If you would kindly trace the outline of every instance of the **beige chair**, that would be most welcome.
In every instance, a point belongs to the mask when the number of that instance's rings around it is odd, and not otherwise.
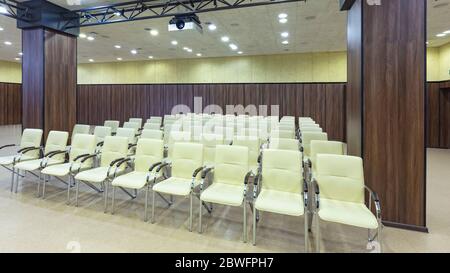
[[[270,133],[270,138],[280,138],[295,139],[295,130],[286,130],[272,129]]]
[[[318,132],[303,132],[301,142],[304,159],[305,161],[309,159],[310,155],[310,145],[311,141],[316,140],[328,141],[328,136],[326,133]]]
[[[61,163],[65,161],[65,153],[69,135],[68,132],[58,131],[50,131],[47,137],[46,143],[43,152],[43,157],[37,159],[19,162],[14,164],[13,167],[17,172],[18,174],[22,171],[27,172],[40,171],[45,167]],[[38,187],[37,191],[39,197],[40,193],[40,176],[38,182]],[[17,191],[19,180],[19,176],[17,176],[17,179],[15,191],[16,193]],[[45,177],[43,182],[45,187],[46,180]]]
[[[133,129],[135,133],[135,137],[136,137],[140,134],[139,133],[141,127],[140,123],[136,122],[132,122],[130,121],[128,122],[124,122],[123,127],[121,128],[126,128]]]
[[[114,215],[115,203],[115,192],[117,187],[127,192],[125,189],[140,190],[145,188],[145,200],[144,221],[147,221],[148,217],[147,209],[148,205],[148,194],[151,186],[157,179],[161,178],[160,173],[155,172],[155,168],[163,163],[164,145],[162,139],[148,139],[140,138],[137,143],[135,159],[128,159],[120,162],[117,166],[118,167],[129,162],[134,161],[134,170],[126,174],[116,177],[112,182],[112,207],[111,211]]]
[[[219,145],[223,145],[225,142],[224,136],[223,135],[215,134],[202,134],[201,138],[201,142],[203,145],[203,153],[204,165],[208,167],[213,166],[214,166],[215,158],[216,147]]]
[[[61,179],[68,175],[70,180],[66,182],[67,186],[67,202],[69,205],[70,199],[70,190],[73,184],[73,179],[75,175],[79,172],[93,167],[94,161],[92,158],[82,163],[81,162],[85,157],[90,156],[95,154],[96,150],[96,139],[94,135],[84,134],[76,134],[72,141],[70,151],[59,152],[60,155],[64,153],[69,154],[69,158],[68,162],[52,165],[44,168],[41,172],[44,176],[51,176]],[[45,183],[43,185],[42,198],[45,198]],[[58,153],[53,153],[50,157],[55,157]]]
[[[214,167],[206,169],[202,176],[202,181],[200,189],[199,224],[198,228],[200,233],[202,232],[202,210],[203,202],[238,207],[243,205],[243,241],[247,242],[247,218],[246,209],[247,205],[246,198],[247,187],[248,181],[252,173],[249,169],[248,160],[249,151],[247,147],[240,146],[218,145],[216,148]],[[213,179],[212,184],[203,191],[204,181],[208,172],[213,173]]]
[[[201,184],[200,174],[203,169],[203,145],[198,143],[190,143],[178,142],[173,144],[173,151],[170,163],[165,163],[158,167],[157,171],[161,170],[161,168],[167,165],[170,166],[171,172],[171,177],[159,182],[155,183],[153,187],[152,212],[152,223],[156,222],[155,221],[154,211],[155,207],[155,194],[157,193],[175,196],[189,197],[190,201],[189,231],[192,231],[193,211],[193,200],[194,190]]]
[[[137,140],[136,134],[136,130],[132,128],[118,128],[117,131],[116,136],[128,138],[128,146],[129,152],[131,155],[134,154]]]
[[[12,173],[11,182],[11,193],[13,190],[13,186],[14,182],[15,174],[20,175],[14,170],[13,165],[20,162],[37,159],[39,158],[41,149],[40,145],[42,141],[42,137],[43,131],[40,129],[25,129],[22,134],[21,140],[19,145],[15,144],[9,144],[1,146],[0,150],[11,147],[18,147],[19,149],[17,152],[11,155],[5,156],[0,157],[0,166],[6,169]]]
[[[161,130],[161,125],[157,123],[145,123],[143,129],[157,130]]]
[[[116,165],[122,161],[127,159],[128,145],[129,140],[125,137],[115,136],[107,136],[104,141],[100,162],[100,166],[98,167],[80,172],[75,176],[76,188],[76,205],[78,208],[78,199],[80,182],[83,182],[98,192],[103,192],[104,204],[104,212],[107,213],[108,186],[110,181],[114,179],[116,175],[120,174],[124,171],[126,166],[116,167]],[[84,157],[81,161],[82,164],[96,155]],[[100,190],[96,185],[100,184],[103,190]]]
[[[96,126],[94,129],[94,134],[96,141],[96,146],[101,147],[103,144],[104,138],[107,136],[111,136],[112,134],[112,128],[108,126]],[[117,127],[115,130],[115,134],[117,131]]]
[[[302,173],[302,159],[300,151],[277,150],[267,149],[263,151],[263,158],[264,160],[261,174],[258,178],[254,180],[253,197],[254,202],[253,211],[253,244],[256,244],[257,213],[261,211],[298,217],[304,215],[304,230],[305,250],[307,253],[308,247],[308,214],[306,213],[308,201],[308,188]],[[262,190],[258,193],[258,187]]]
[[[111,135],[115,135],[117,130],[118,127],[119,129],[120,123],[120,122],[116,120],[105,120],[104,125],[106,127],[112,128],[111,129]]]
[[[147,119],[146,123],[151,123],[158,124],[160,127],[162,124],[162,117],[158,116],[152,116],[148,119]]]
[[[315,236],[316,240],[316,251],[320,253],[320,221],[330,222],[368,229],[369,233],[368,239],[370,242],[377,238],[381,250],[382,246],[381,235],[382,230],[381,207],[377,194],[367,187],[364,183],[363,163],[361,158],[357,157],[340,155],[318,154],[316,160],[316,169],[313,182],[315,194],[315,205],[316,232]],[[365,203],[365,191],[367,190],[369,194],[369,209]],[[375,205],[376,216],[371,210],[372,200]],[[371,230],[377,230],[377,232],[372,238]]]
[[[308,160],[307,161],[310,173],[314,173],[315,171],[316,163],[316,159],[318,154],[325,154],[344,155],[344,143],[335,141],[329,141],[311,140],[310,145],[310,156]]]
[[[133,122],[139,124],[139,128],[143,127],[142,126],[143,119],[141,118],[129,118],[129,122]]]
[[[299,141],[295,139],[281,138],[271,138],[268,147],[271,149],[284,150],[299,151],[300,149],[300,145]]]
[[[141,134],[140,138],[143,139],[147,138],[148,139],[156,139],[163,140],[163,133],[161,130],[143,129],[141,133]]]
[[[248,164],[251,171],[256,175],[260,170],[260,152],[261,146],[259,138],[250,136],[249,137],[245,136],[235,136],[233,140],[233,146],[243,146],[248,148],[249,153],[248,158],[249,162]]]
[[[224,137],[225,141],[227,144],[232,142],[234,137],[234,131],[235,133],[234,127],[227,127],[219,126],[215,126],[214,129],[214,134],[221,135]]]
[[[73,128],[71,136],[71,140],[73,140],[76,134],[89,134],[90,132],[90,127],[89,125],[79,124],[75,124]]]
[[[178,131],[171,131],[169,137],[168,143],[166,147],[167,149],[167,153],[166,151],[167,156],[167,160],[170,161],[171,160],[174,148],[174,144],[178,142],[190,142],[192,141],[191,134],[190,132]]]

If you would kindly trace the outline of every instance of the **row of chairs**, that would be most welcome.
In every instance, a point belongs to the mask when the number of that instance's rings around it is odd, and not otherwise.
[[[370,209],[365,206],[364,185],[361,158],[345,156],[343,143],[327,141],[326,133],[298,130],[295,138],[279,138],[271,137],[265,145],[253,145],[258,148],[252,153],[246,142],[253,138],[245,137],[242,143],[237,135],[231,144],[224,142],[210,142],[194,140],[185,132],[172,132],[172,142],[167,146],[162,139],[140,137],[135,147],[135,154],[130,154],[129,138],[118,136],[105,136],[101,150],[98,149],[96,135],[79,134],[73,136],[70,149],[66,149],[68,133],[53,131],[49,133],[45,147],[39,148],[42,131],[35,129],[26,129],[23,134],[19,155],[0,159],[0,166],[12,165],[12,183],[21,175],[19,171],[31,171],[40,170],[40,175],[44,175],[42,196],[45,196],[45,185],[50,175],[61,178],[68,175],[67,196],[69,203],[71,187],[76,186],[76,202],[78,206],[78,183],[82,182],[104,195],[105,213],[108,206],[108,188],[112,185],[112,212],[114,212],[115,190],[120,189],[131,195],[127,190],[145,189],[146,194],[144,219],[147,220],[148,194],[152,191],[152,221],[155,221],[154,210],[155,195],[158,195],[168,202],[164,195],[175,195],[188,197],[190,201],[189,229],[192,230],[193,198],[199,198],[199,232],[201,232],[202,207],[210,212],[213,207],[207,205],[214,203],[233,206],[244,206],[244,242],[246,237],[247,224],[246,207],[249,203],[253,211],[253,243],[256,243],[256,229],[260,211],[305,217],[305,248],[308,244],[308,232],[311,228],[313,216],[316,216],[316,249],[319,249],[320,220],[352,225],[370,229],[377,229],[378,240],[381,238],[381,213],[377,195],[371,191],[369,203],[375,202],[377,215],[373,215]],[[316,124],[311,120],[299,120],[299,129],[303,126]],[[292,124],[292,119],[281,118],[280,123]],[[184,134],[184,140],[174,138],[180,134]],[[254,195],[248,194],[252,185]],[[95,158],[100,159],[96,167]],[[64,154],[69,155],[66,163]],[[44,153],[40,156],[39,149]],[[169,153],[165,152],[169,146]]]

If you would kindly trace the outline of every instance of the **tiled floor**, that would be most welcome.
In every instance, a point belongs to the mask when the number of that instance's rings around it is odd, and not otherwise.
[[[155,224],[142,222],[142,217],[144,205],[143,194],[139,195],[138,200],[131,200],[124,194],[118,194],[116,215],[104,214],[102,198],[86,187],[81,187],[80,204],[78,208],[66,205],[66,194],[64,185],[55,180],[50,181],[45,200],[36,197],[36,180],[32,175],[20,181],[18,194],[10,194],[10,173],[2,168],[0,172],[0,252],[68,252],[72,251],[91,252],[304,252],[303,218],[288,217],[270,214],[263,214],[258,229],[256,246],[242,242],[242,208],[229,208],[215,205],[213,215],[204,215],[204,234],[197,234],[197,213],[194,214],[194,232],[187,231],[189,200],[177,198],[170,210],[160,199],[157,203]],[[427,218],[429,234],[384,227],[384,252],[450,252],[450,246],[450,154],[450,150],[441,150],[429,149],[428,153]],[[331,252],[366,252],[366,230],[322,223],[322,251]],[[20,129],[16,126],[0,127],[0,145],[18,141]],[[13,150],[1,150],[0,155],[4,155]],[[250,239],[251,224],[249,224],[248,234]],[[314,240],[314,234],[310,234],[310,240]],[[195,202],[194,208],[197,209],[199,203]]]

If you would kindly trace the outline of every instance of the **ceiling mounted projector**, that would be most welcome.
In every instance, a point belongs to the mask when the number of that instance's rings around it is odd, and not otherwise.
[[[201,33],[203,33],[203,31],[200,20],[196,14],[186,14],[184,15],[178,15],[173,18],[169,21],[168,30],[169,31],[177,31],[192,30],[196,30],[200,32]]]

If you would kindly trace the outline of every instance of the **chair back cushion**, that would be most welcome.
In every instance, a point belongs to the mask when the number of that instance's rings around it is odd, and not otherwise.
[[[235,136],[233,140],[233,146],[243,146],[248,148],[249,152],[248,151],[248,156],[249,166],[253,166],[258,164],[258,159],[260,152],[260,140],[258,137],[248,136]]]
[[[69,132],[59,131],[50,131],[47,138],[45,147],[44,151],[44,155],[52,151],[61,151],[66,150],[67,143],[69,134],[67,133]],[[64,161],[65,157],[65,154],[60,154],[53,157],[52,158],[57,160]]]
[[[161,130],[157,129],[143,129],[141,133],[141,134],[140,138],[143,139],[143,138],[154,139],[162,140],[163,138],[163,133]]]
[[[191,179],[194,171],[196,168],[203,166],[203,145],[198,143],[180,142],[176,142],[173,146],[173,150],[171,159],[172,163],[172,176],[180,178]]]
[[[300,151],[281,150],[271,149],[265,149],[263,152],[262,162],[263,160],[262,169],[262,188],[265,189],[272,190],[295,193],[301,193],[303,186],[302,159]]]
[[[76,124],[73,129],[71,137],[72,141],[73,141],[74,136],[77,134],[89,134],[90,128],[90,126],[89,125],[81,124]]]
[[[128,143],[129,139],[127,137],[115,136],[107,136],[105,138],[101,156],[100,165],[102,167],[108,167],[112,161],[116,160],[116,159],[125,157],[127,156],[128,148]],[[121,129],[120,127],[118,130]]]
[[[329,154],[340,155],[344,155],[344,145],[342,142],[332,141],[328,141],[312,140],[310,143],[310,159],[314,168],[315,168],[316,158],[318,154]]]
[[[286,150],[299,151],[299,141],[295,139],[279,138],[272,138],[270,139],[269,148],[271,149]]]
[[[172,129],[169,133],[168,148],[169,149],[168,153],[168,157],[171,158],[172,158],[174,148],[174,144],[180,142],[191,142],[191,134],[190,132],[178,131],[172,131]]]
[[[215,158],[216,146],[219,145],[223,145],[224,143],[224,139],[223,135],[215,134],[202,134],[201,137],[201,142],[203,145],[203,154],[204,162],[207,166],[208,165],[214,164]]]
[[[42,140],[43,130],[39,129],[34,129],[28,128],[24,130],[22,135],[20,144],[20,148],[33,147],[39,147],[41,144]],[[35,158],[39,156],[39,150],[32,150],[34,151],[27,152],[26,155]]]
[[[110,127],[112,133],[116,133],[117,129],[120,126],[120,122],[116,120],[107,120],[104,122],[104,126],[106,127]]]
[[[112,132],[112,128],[107,126],[96,126],[94,130],[94,135],[96,139],[96,144],[98,144],[100,142],[104,141],[104,140],[106,136],[110,136]],[[117,127],[116,130],[117,132]]]
[[[160,139],[148,139],[140,138],[137,143],[135,159],[135,171],[144,172],[148,172],[149,167],[154,163],[161,162],[163,158],[164,148],[164,142]]]
[[[95,152],[96,146],[96,138],[94,135],[86,134],[76,134],[72,140],[70,152],[69,157],[69,161],[72,162],[77,157],[84,154],[92,154]],[[94,160],[90,159],[83,163],[83,167],[88,167],[92,166]]]
[[[249,170],[248,159],[249,149],[244,146],[216,145],[215,157],[214,166],[215,167],[214,174],[214,183],[223,183],[237,185],[243,185],[245,176]]]
[[[136,130],[132,128],[118,128],[117,131],[116,136],[125,137],[128,139],[128,143],[131,144],[135,143],[136,136],[135,138],[135,136]]]
[[[310,155],[310,142],[313,140],[320,140],[327,141],[328,139],[327,133],[317,132],[303,132],[302,135],[302,143],[304,155],[309,157]]]

